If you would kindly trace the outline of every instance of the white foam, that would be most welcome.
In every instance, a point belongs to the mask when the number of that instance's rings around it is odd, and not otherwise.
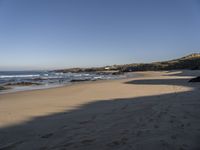
[[[36,75],[0,75],[0,78],[25,78],[36,77],[40,77],[40,75],[38,74]]]

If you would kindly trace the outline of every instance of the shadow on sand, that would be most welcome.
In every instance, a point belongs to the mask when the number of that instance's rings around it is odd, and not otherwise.
[[[200,100],[199,85],[192,83],[188,83],[188,79],[176,79],[176,85],[193,87],[192,91],[178,93],[176,92],[169,94],[132,98],[126,98],[107,100],[96,101],[83,105],[78,108],[73,110],[42,117],[39,117],[24,123],[3,128],[0,129],[0,150],[10,150],[14,149],[21,150],[44,150],[48,149],[71,150],[102,150],[104,149],[109,150],[113,149],[128,150],[132,149],[141,150],[167,150],[177,150],[200,149]],[[125,83],[126,84],[175,85],[174,79],[162,79],[158,80],[136,80]]]

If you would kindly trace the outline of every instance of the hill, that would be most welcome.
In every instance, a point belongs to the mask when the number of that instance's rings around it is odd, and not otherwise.
[[[200,69],[200,53],[194,53],[196,54],[191,54],[184,57],[167,61],[159,62],[148,63],[140,64],[136,64],[122,65],[120,70],[124,72],[131,71],[149,71],[164,70],[168,70],[185,69]]]
[[[194,53],[180,58],[167,61],[158,62],[146,63],[138,63],[119,65],[107,66],[103,67],[85,68],[72,68],[68,69],[56,70],[58,72],[71,72],[75,73],[82,72],[97,72],[114,71],[123,72],[142,71],[151,71],[168,70],[187,69],[195,70],[200,69],[200,53]]]

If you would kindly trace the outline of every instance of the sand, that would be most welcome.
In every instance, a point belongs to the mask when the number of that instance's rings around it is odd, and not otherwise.
[[[61,150],[65,149],[74,150],[100,150],[104,149],[109,150],[113,149],[128,150],[132,149],[141,150],[167,150],[177,150],[200,149],[200,83],[188,83],[188,80],[192,77],[200,74],[200,71],[164,71],[162,72],[138,72],[141,76],[136,78],[122,79],[123,80],[101,81],[75,84],[70,86],[48,89],[20,92],[5,94],[0,94],[0,150],[16,149],[17,150]]]

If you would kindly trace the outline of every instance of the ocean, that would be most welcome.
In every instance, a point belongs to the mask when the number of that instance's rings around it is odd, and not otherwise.
[[[9,89],[5,91],[4,90],[0,91],[1,93],[4,92],[20,91],[38,89],[39,89],[62,86],[68,84],[70,84],[74,82],[88,81],[105,80],[122,78],[122,76],[103,73],[66,73],[50,71],[0,71],[0,86],[9,87]]]

